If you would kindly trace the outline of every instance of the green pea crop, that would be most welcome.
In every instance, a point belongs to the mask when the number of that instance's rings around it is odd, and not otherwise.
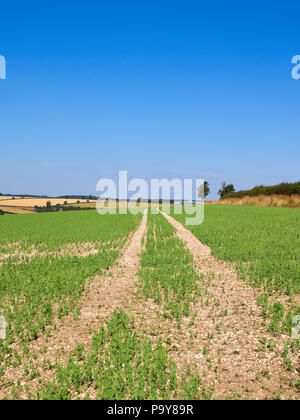
[[[141,257],[141,269],[139,273],[139,291],[147,298],[152,298],[158,304],[163,303],[163,314],[165,318],[176,319],[179,327],[181,324],[182,316],[189,316],[191,305],[196,301],[201,292],[198,282],[199,278],[193,266],[193,258],[180,239],[176,237],[175,230],[161,214],[156,215],[149,215],[146,248]]]
[[[39,334],[44,333],[47,326],[51,324],[55,314],[60,320],[72,311],[75,315],[80,309],[80,299],[87,279],[110,267],[115,261],[130,232],[136,228],[141,216],[123,215],[111,215],[99,216],[96,212],[86,211],[79,212],[34,214],[16,216],[3,218],[0,225],[0,293],[0,315],[4,316],[8,324],[6,341],[0,340],[0,361],[4,359],[6,354],[11,354],[10,345],[18,341],[23,347],[29,342],[37,338]],[[79,254],[87,242],[94,251],[84,257]],[[73,256],[74,246],[77,253]]]
[[[300,307],[293,302],[294,296],[300,293],[300,209],[220,205],[205,205],[205,215],[204,222],[197,226],[187,226],[199,240],[211,247],[212,254],[218,258],[235,263],[239,276],[256,289],[259,295],[258,302],[263,307],[263,317],[270,319],[270,330],[274,332],[284,331],[291,332],[292,325],[291,320],[295,315],[300,314]],[[176,219],[184,224],[185,215],[172,214]],[[280,296],[287,296],[290,301],[288,305],[280,301]],[[275,296],[273,300],[269,302],[271,296]]]

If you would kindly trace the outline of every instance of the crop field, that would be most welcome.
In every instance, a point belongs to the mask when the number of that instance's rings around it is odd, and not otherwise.
[[[0,201],[5,200],[11,200],[12,198],[12,196],[8,196],[0,195]],[[22,197],[16,196],[15,195],[15,200],[16,198],[20,198]]]
[[[61,204],[62,206],[66,202],[71,205],[72,203],[77,205],[86,203],[87,200],[70,199],[52,198],[41,198],[23,197],[25,198],[18,197],[12,198],[12,197],[5,199],[4,196],[0,196],[0,209],[9,214],[26,214],[35,212],[35,206],[46,206],[47,202],[51,201],[51,205]],[[95,200],[91,200],[87,207],[95,206]],[[80,203],[76,204],[79,200]]]
[[[205,215],[205,222],[199,226],[191,227],[191,230],[200,241],[208,245],[217,258],[235,263],[240,278],[247,282],[255,288],[258,302],[263,308],[263,316],[270,321],[270,329],[275,332],[281,331],[291,333],[292,326],[291,321],[293,316],[300,315],[300,210],[296,209],[277,208],[241,207],[216,205],[206,206]],[[174,215],[179,221],[183,221],[184,215]]]
[[[299,340],[292,337],[292,318],[300,314],[299,254],[300,246],[300,210],[288,209],[206,205],[204,224],[197,226],[184,226],[185,215],[152,214],[143,208],[144,215],[98,215],[96,211],[81,211],[3,216],[0,222],[0,315],[7,321],[6,338],[0,341],[0,399],[295,399],[300,399]]]
[[[29,207],[40,206],[45,206],[48,201],[50,201],[52,205],[59,204],[64,204],[67,200],[67,203],[72,204],[77,203],[77,201],[84,202],[86,202],[86,200],[69,199],[55,198],[28,198],[24,197],[26,198],[17,198],[13,199],[1,200],[0,206],[5,206]]]
[[[1,210],[7,214],[29,214],[34,212],[34,209],[32,208],[27,208],[12,206],[1,206],[0,204],[0,210]]]

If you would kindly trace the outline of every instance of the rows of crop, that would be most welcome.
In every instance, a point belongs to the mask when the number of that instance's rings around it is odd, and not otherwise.
[[[90,345],[80,346],[70,355],[67,363],[48,367],[55,370],[55,379],[42,384],[34,394],[27,389],[28,397],[42,399],[72,399],[76,398],[119,399],[168,399],[175,398],[190,399],[211,398],[211,393],[201,381],[200,376],[188,370],[180,375],[175,362],[171,357],[174,353],[169,344],[160,337],[153,341],[150,333],[136,326],[134,318],[123,310],[117,310],[92,338]],[[160,215],[149,215],[147,236],[141,258],[141,267],[138,278],[137,297],[142,295],[147,299],[154,299],[158,308],[162,308],[164,318],[173,319],[180,329],[182,317],[191,315],[191,307],[201,293],[199,286],[199,278],[194,270],[192,257],[175,234],[174,228]],[[18,395],[18,387],[13,392]]]
[[[0,226],[0,252],[7,252],[6,245],[21,242],[25,249],[30,245],[35,245],[39,246],[46,244],[48,250],[50,251],[59,249],[62,245],[68,243],[105,241],[110,240],[115,241],[127,234],[126,226],[133,227],[138,223],[138,219],[130,214],[126,217],[121,215],[105,215],[105,218],[100,216],[96,211],[81,211],[83,212],[60,213],[17,215],[10,217],[2,218]],[[113,228],[116,223],[116,229]]]
[[[212,254],[221,259],[235,263],[239,276],[254,287],[259,293],[258,303],[263,307],[263,315],[269,322],[270,331],[276,332],[283,331],[291,333],[293,316],[300,314],[300,307],[296,303],[295,296],[300,294],[300,213],[299,209],[275,208],[266,208],[239,206],[205,205],[205,222],[197,226],[187,226],[200,240],[211,248]],[[174,218],[185,224],[185,214],[177,215],[173,213]],[[280,300],[280,296],[287,297]],[[274,299],[269,298],[273,295]]]
[[[126,399],[140,400],[145,399],[169,399],[173,398],[190,399],[209,398],[210,394],[202,384],[198,375],[183,375],[178,379],[175,362],[171,359],[161,340],[154,345],[146,335],[137,331],[135,327],[134,319],[122,310],[117,310],[99,331],[93,335],[91,345],[87,347],[79,346],[69,355],[68,362],[64,365],[57,363],[54,368],[56,372],[54,379],[40,385],[39,389],[33,393],[27,388],[27,397],[31,399],[64,400],[69,400],[78,398],[111,400]],[[17,386],[13,390],[14,396],[18,398],[18,393],[22,388]]]
[[[179,327],[180,326],[182,317],[189,315],[191,306],[197,299],[201,292],[198,281],[199,277],[194,269],[192,256],[185,247],[181,240],[176,237],[174,229],[160,213],[159,215],[149,215],[146,248],[141,257],[141,269],[139,273],[139,290],[147,299],[152,298],[158,304],[163,304],[163,315],[165,318],[176,319]]]
[[[115,261],[119,254],[120,249],[131,231],[136,228],[140,220],[139,216],[108,215],[100,216],[95,212],[83,211],[57,214],[25,215],[5,219],[1,226],[1,252],[8,252],[4,244],[21,243],[20,249],[25,250],[34,244],[37,249],[57,250],[67,243],[95,242],[98,253],[89,255],[85,258],[69,255],[61,255],[37,256],[17,264],[8,258],[0,267],[0,315],[4,316],[8,324],[6,340],[0,340],[0,354],[1,370],[9,363],[15,363],[19,356],[11,350],[11,344],[18,343],[22,348],[25,355],[28,343],[32,340],[36,339],[39,334],[50,330],[46,327],[53,322],[54,317],[61,319],[71,312],[78,317],[80,309],[80,298],[84,289],[87,279],[110,267]]]

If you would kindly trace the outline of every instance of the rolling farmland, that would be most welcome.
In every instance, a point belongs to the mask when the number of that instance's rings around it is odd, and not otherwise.
[[[0,399],[212,399],[216,398],[229,399],[300,399],[299,360],[299,341],[292,338],[292,318],[300,313],[299,256],[300,242],[300,212],[296,209],[255,208],[211,205],[206,207],[204,224],[194,227],[184,226],[184,215],[149,214],[100,216],[94,211],[30,214],[2,217],[0,224],[0,313],[7,321],[6,340],[0,340]]]
[[[50,201],[51,205],[61,204],[62,205],[66,203],[71,204],[81,205],[85,204],[87,200],[70,199],[60,198],[51,198],[15,197],[10,197],[0,196],[0,209],[9,214],[26,214],[35,212],[35,206],[45,206]],[[92,206],[95,207],[95,200],[89,200],[88,207]],[[78,200],[80,202],[77,204]]]

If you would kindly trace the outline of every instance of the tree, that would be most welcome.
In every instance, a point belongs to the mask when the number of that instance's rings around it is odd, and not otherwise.
[[[226,182],[222,182],[221,187],[221,188],[218,192],[219,197],[220,195],[220,199],[222,199],[226,197],[226,195],[231,194],[229,193],[235,192],[235,189],[233,184],[226,184]]]
[[[47,209],[51,208],[51,201],[47,201],[46,203],[46,207]]]
[[[202,185],[198,187],[197,192],[198,190],[198,197],[201,198],[203,193],[203,188],[204,190],[204,197],[206,197],[209,193],[210,192],[209,183],[206,181],[204,181],[204,186],[202,186]]]

